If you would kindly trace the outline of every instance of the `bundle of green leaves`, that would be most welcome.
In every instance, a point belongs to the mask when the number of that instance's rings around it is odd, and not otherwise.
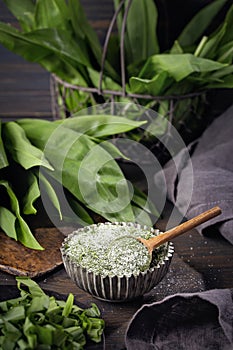
[[[21,277],[16,277],[17,283],[21,296],[15,298],[0,302],[0,345],[1,349],[16,349],[20,350],[29,349],[42,349],[46,350],[53,349],[75,349],[82,350],[88,340],[97,343],[101,343],[104,326],[104,320],[101,318],[99,308],[93,303],[90,308],[84,309],[74,304],[74,298],[73,294],[69,294],[66,301],[58,300],[53,296],[49,296],[40,288],[38,284],[29,278]]]
[[[137,122],[121,117],[115,117],[111,115],[92,115],[90,116],[79,116],[63,120],[51,121],[36,119],[26,119],[1,123],[0,148],[0,227],[10,237],[33,249],[43,249],[33,235],[27,221],[27,217],[37,214],[38,206],[38,200],[43,192],[49,205],[53,207],[60,222],[85,225],[93,223],[93,212],[109,221],[135,221],[139,211],[141,223],[151,225],[151,215],[159,216],[153,205],[147,200],[147,196],[135,188],[133,194],[116,158],[125,158],[121,151],[107,138],[139,127],[144,122]],[[67,201],[69,206],[75,214],[74,220],[70,223],[71,217],[66,213]],[[66,193],[65,204],[60,192],[64,189]]]
[[[220,10],[227,4],[229,0],[216,0],[211,2],[197,13],[185,27],[169,49],[165,52],[161,52],[157,35],[159,14],[154,0],[132,0],[128,11],[124,36],[124,42],[126,85],[126,93],[156,96],[177,96],[219,88],[233,88],[233,6],[230,6],[225,18],[219,26],[206,35],[207,30]],[[20,30],[4,23],[0,23],[0,42],[10,50],[20,55],[29,61],[36,62],[65,82],[78,86],[99,88],[102,53],[102,48],[96,33],[89,23],[79,0],[55,0],[51,1],[41,0],[24,0],[19,2],[12,0],[3,0],[17,19]],[[122,91],[120,60],[120,40],[123,23],[123,18],[130,0],[126,0],[117,18],[118,34],[112,33],[110,39],[104,69],[102,88],[110,90]],[[176,104],[173,111],[173,122],[178,131],[184,121],[191,130],[200,120],[192,120],[198,115],[202,117],[203,109],[203,98],[197,97],[184,98]],[[65,88],[61,84],[58,98],[59,104],[65,104],[66,109],[71,113],[78,108],[83,108],[97,103],[95,97],[80,90],[71,90],[65,95]],[[164,116],[169,117],[169,100],[157,101],[149,99],[138,99],[139,103],[154,109]],[[115,96],[116,101],[132,101],[127,97]],[[113,0],[116,10],[120,4],[120,0]],[[108,95],[103,95],[104,99],[108,99]]]

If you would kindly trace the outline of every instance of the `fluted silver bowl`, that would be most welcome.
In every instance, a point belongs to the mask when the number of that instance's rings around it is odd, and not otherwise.
[[[162,254],[160,252],[160,257],[159,261],[152,260],[150,268],[136,275],[111,276],[107,275],[105,276],[89,271],[70,258],[66,251],[67,246],[74,235],[78,235],[86,229],[85,227],[72,232],[64,240],[61,249],[62,257],[65,269],[70,278],[76,283],[78,287],[94,296],[94,297],[108,301],[117,302],[123,302],[135,299],[147,293],[161,281],[167,272],[173,256],[174,250],[174,245],[170,242],[163,245]],[[114,225],[120,225],[124,231],[124,226],[133,226],[138,229],[142,228],[144,229],[147,227],[132,223],[121,223],[114,223]],[[156,234],[160,234],[161,232],[149,228],[147,229]],[[93,224],[93,228],[97,225],[109,225],[109,223]]]

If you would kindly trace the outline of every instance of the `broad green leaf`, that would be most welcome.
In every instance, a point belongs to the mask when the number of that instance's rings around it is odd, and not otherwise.
[[[208,58],[213,59],[216,57],[216,53],[221,41],[225,34],[227,25],[225,22],[223,26],[221,26],[220,30],[219,30],[207,40],[199,55],[200,57],[204,57]]]
[[[61,122],[57,122],[66,128],[69,128],[80,133],[83,133],[95,138],[99,138],[106,137],[119,134],[124,133],[139,127],[147,123],[143,121],[140,122],[131,120],[127,118],[110,115],[91,115],[83,116],[78,113],[78,114]]]
[[[139,188],[135,187],[134,188],[134,192],[132,200],[139,208],[144,209],[147,213],[159,218],[160,215],[155,206],[145,193],[142,192]]]
[[[157,9],[154,1],[150,0],[135,0],[131,2],[129,10],[127,17],[126,26],[126,30],[124,34],[124,38],[126,61],[127,65],[146,60],[150,56],[159,52],[159,47],[157,38],[156,34],[157,24]],[[121,36],[123,21],[123,13],[120,13],[119,17],[117,20],[118,30],[119,36]],[[115,6],[115,10],[119,5],[120,1],[116,0],[114,2]],[[126,0],[124,8],[124,13],[125,13],[128,2]]]
[[[68,9],[65,1],[63,0],[56,0],[50,1],[42,0],[38,0],[36,1],[35,10],[35,15],[36,29],[49,28],[65,28],[67,27],[68,19]]]
[[[145,225],[149,227],[152,227],[152,222],[151,218],[146,211],[143,211],[142,209],[135,205],[132,205],[133,210],[135,218],[135,221],[141,225]]]
[[[164,71],[166,72],[173,78],[178,82],[187,77],[193,73],[199,73],[210,72],[215,71],[222,68],[226,66],[226,65],[215,61],[195,56],[191,54],[177,54],[173,55],[169,54],[153,55],[147,62],[140,73],[140,78],[151,78],[159,73],[159,72]]]
[[[27,193],[25,193],[25,194],[22,201],[23,205],[23,213],[26,214],[35,214],[37,213],[37,209],[34,207],[34,203],[40,196],[40,191],[37,178],[36,177],[32,172],[29,172],[26,174],[28,187],[27,189]]]
[[[22,217],[20,213],[20,208],[18,200],[15,194],[8,181],[1,180],[0,182],[0,186],[3,186],[7,192],[10,201],[11,209],[14,215],[15,215],[17,219],[15,223],[16,230],[17,234],[17,240],[27,247],[32,249],[43,250],[43,249],[40,244],[36,240],[27,224]]]
[[[59,200],[57,195],[56,192],[51,184],[44,174],[42,172],[42,168],[39,174],[40,187],[44,188],[44,190],[49,199],[58,212],[59,214],[60,219],[62,220],[62,214]]]
[[[218,13],[223,6],[227,1],[228,0],[215,0],[203,8],[195,15],[193,17],[182,31],[177,40],[182,47],[194,45],[193,44],[200,38],[211,23],[214,18]]]
[[[49,50],[55,53],[69,63],[74,62],[72,63],[81,64],[87,66],[91,66],[90,59],[87,52],[85,44],[83,40],[76,41],[69,36],[67,32],[61,29],[57,28],[48,28],[44,29],[40,29],[27,33],[23,36],[25,40],[27,40],[32,43],[40,46]]]
[[[226,15],[225,20],[223,24],[223,25],[226,24],[226,30],[225,34],[221,43],[221,45],[223,45],[233,40],[233,6],[232,4],[228,11]]]
[[[230,76],[227,76],[223,78],[222,77],[222,81],[218,83],[219,82],[214,83],[214,82],[207,85],[208,88],[227,88],[232,89],[233,87],[233,75],[228,75]]]
[[[65,81],[75,84],[79,85],[86,86],[87,84],[82,75],[78,70],[73,67],[77,65],[76,62],[68,62],[66,57],[65,59],[56,52],[52,52],[50,49],[43,47],[39,44],[34,43],[30,40],[24,36],[14,28],[9,26],[4,23],[0,23],[0,42],[7,48],[11,51],[21,56],[27,60],[31,62],[37,62],[47,70],[55,74]],[[80,70],[83,71],[80,63]]]
[[[21,119],[17,120],[17,124],[19,124],[23,129],[25,133],[27,138],[31,141],[31,143],[42,150],[43,150],[49,138],[58,126],[55,122],[53,122],[41,119],[30,119],[24,118],[26,119]]]
[[[229,75],[231,76],[233,73],[233,63],[232,65],[225,67],[215,72],[211,75],[211,77],[219,79],[226,77]]]
[[[49,49],[40,45],[39,45],[28,38],[23,34],[13,27],[5,23],[0,22],[0,43],[12,52],[21,56],[25,59],[31,62],[40,62],[43,58],[47,56],[51,53]]]
[[[94,222],[90,215],[88,214],[87,210],[85,210],[83,205],[80,204],[77,200],[78,199],[74,200],[73,198],[68,197],[68,200],[71,207],[74,212],[77,216],[76,218],[76,222],[78,222],[82,225],[84,226],[93,224]],[[69,218],[66,218],[65,222],[66,221],[70,222],[69,221]]]
[[[17,286],[18,288],[21,292],[22,296],[24,295],[24,290],[21,285],[22,285],[26,286],[29,290],[29,294],[30,293],[32,297],[39,297],[45,295],[44,291],[43,291],[37,283],[29,278],[28,277],[18,276],[17,278],[16,276]]]
[[[49,163],[44,157],[42,151],[36,147],[31,144],[26,135],[23,129],[15,122],[6,122],[3,129],[6,147],[8,151],[12,156],[14,160],[22,166],[26,170],[31,168],[35,166],[42,166],[46,167],[51,170],[53,170],[52,166]]]
[[[85,13],[81,5],[80,0],[69,0],[68,5],[69,10],[69,14],[73,28],[76,35],[77,41],[80,37],[85,41],[90,51],[94,56],[96,62],[97,60],[98,65],[101,66],[102,52],[102,48],[100,44],[99,39],[96,33],[93,29],[86,17]],[[119,79],[118,75],[106,59],[105,66],[105,70],[108,75],[112,78],[118,81]]]
[[[7,235],[8,236],[16,240],[17,240],[17,235],[15,227],[16,217],[11,211],[4,207],[0,207],[0,226],[2,229]]]
[[[0,119],[0,169],[7,167],[9,165],[5,150],[2,138],[2,123]]]
[[[32,0],[22,0],[18,1],[12,0],[4,0],[4,1],[8,8],[11,12],[18,20],[22,28],[25,32],[28,31],[35,29],[35,21],[34,16],[35,6],[35,2]]]
[[[122,86],[121,86],[109,77],[105,75],[104,74],[101,87],[104,91],[105,89],[108,90],[120,91],[122,90]],[[94,86],[94,87],[99,88],[100,74],[100,73],[95,70],[91,68],[88,68],[88,72],[91,80]]]
[[[0,23],[0,43],[13,52],[21,56],[31,62],[37,62],[51,71],[55,73],[59,73],[58,68],[62,62],[77,69],[88,81],[88,77],[84,66],[90,66],[89,58],[85,46],[83,42],[76,43],[67,33],[66,31],[54,28],[35,30],[28,33],[21,33],[11,26],[4,23]],[[56,54],[56,59],[54,65],[51,55]],[[65,75],[65,66],[62,70]]]
[[[217,61],[224,63],[231,64],[233,60],[233,40],[222,46],[218,49],[218,54]]]
[[[145,79],[136,77],[132,77],[131,76],[129,86],[130,84],[130,90],[132,93],[147,94],[154,96],[162,95],[164,91],[167,87],[169,85],[172,83],[172,79],[168,77],[168,73],[164,71],[162,71],[156,75],[151,79]]]

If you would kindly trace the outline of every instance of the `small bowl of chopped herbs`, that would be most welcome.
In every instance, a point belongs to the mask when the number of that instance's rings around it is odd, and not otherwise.
[[[121,302],[135,299],[142,296],[148,292],[160,282],[167,273],[174,251],[174,245],[170,242],[163,244],[153,251],[152,258],[148,260],[148,254],[143,253],[144,246],[136,240],[137,236],[147,239],[162,234],[159,230],[135,223],[123,222],[107,222],[90,225],[75,231],[70,234],[64,239],[61,250],[64,266],[71,279],[76,283],[78,287],[86,291],[95,297],[101,299],[114,302]]]

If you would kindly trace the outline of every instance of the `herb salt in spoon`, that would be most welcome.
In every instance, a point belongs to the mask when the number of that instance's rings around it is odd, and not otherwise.
[[[124,235],[115,239],[115,240],[111,242],[109,251],[108,252],[108,261],[114,271],[117,271],[119,275],[129,274],[130,272],[136,274],[140,272],[145,271],[150,268],[153,256],[152,255],[153,251],[172,239],[219,215],[222,210],[218,207],[214,207],[191,219],[163,233],[161,233],[157,236],[146,239],[138,236]],[[139,244],[140,241],[143,244]]]

